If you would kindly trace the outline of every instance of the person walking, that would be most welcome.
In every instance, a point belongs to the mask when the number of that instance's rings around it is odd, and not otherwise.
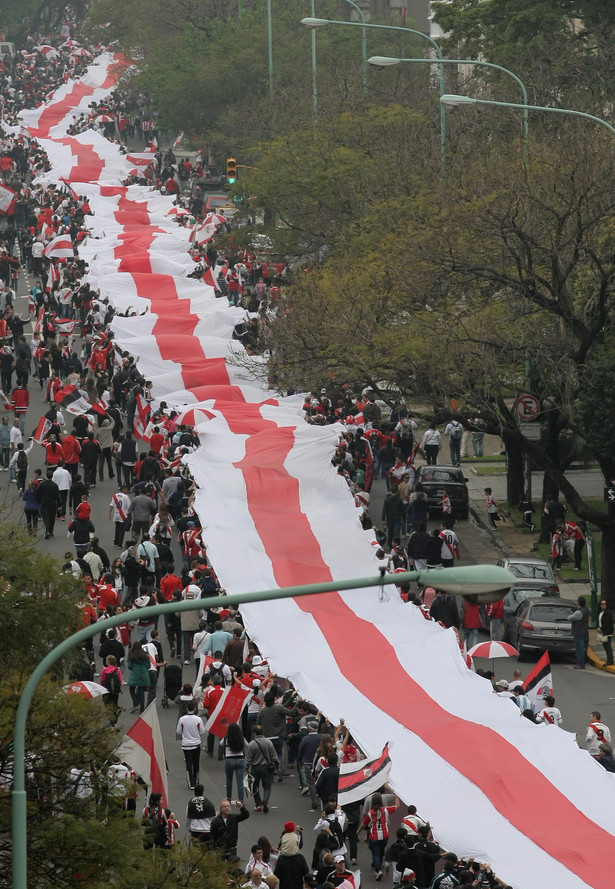
[[[32,479],[23,494],[24,508],[28,533],[33,536],[37,533],[39,516],[39,506],[36,491],[36,484]]]
[[[224,763],[226,782],[226,795],[230,800],[232,793],[233,774],[236,776],[237,790],[237,800],[243,803],[244,798],[243,777],[245,769],[245,753],[247,745],[240,727],[237,723],[231,723],[228,727],[226,736],[222,742],[224,753]]]
[[[436,428],[435,422],[432,422],[424,434],[420,446],[425,455],[426,461],[428,465],[436,465],[438,456],[441,446],[441,437],[440,433]]]
[[[203,721],[196,713],[196,703],[188,703],[185,715],[179,717],[175,733],[180,737],[186,765],[188,787],[194,790],[195,786],[199,783],[199,775],[201,744],[201,737],[206,730]]]
[[[129,675],[128,684],[133,704],[132,713],[139,711],[143,713],[145,706],[145,693],[149,691],[150,684],[149,667],[150,662],[148,654],[143,650],[140,640],[133,643],[127,658],[127,667],[129,671]]]
[[[602,642],[605,651],[606,659],[605,666],[613,665],[612,637],[613,633],[613,615],[606,600],[602,599],[600,603],[598,618],[598,631],[599,635],[598,640]]]
[[[60,492],[57,484],[53,479],[54,470],[50,467],[47,471],[45,480],[41,481],[36,490],[36,494],[39,505],[40,515],[45,527],[45,540],[53,536],[57,512],[61,502]]]
[[[586,605],[586,600],[584,596],[579,596],[577,600],[577,609],[569,618],[571,622],[576,661],[573,669],[585,669],[586,658],[589,641],[589,626],[590,612]]]
[[[372,795],[371,805],[357,831],[357,837],[365,828],[368,833],[368,842],[372,857],[372,867],[375,871],[376,880],[382,879],[383,873],[382,867],[384,859],[384,853],[389,837],[389,819],[399,806],[399,800],[396,796],[393,806],[383,806],[382,795],[377,792]]]
[[[57,517],[65,521],[69,493],[72,481],[72,477],[70,472],[63,464],[62,458],[57,464],[53,472],[52,479],[57,485],[59,490],[60,500],[57,510]]]
[[[449,446],[451,463],[454,467],[460,465],[461,449],[461,444],[464,432],[462,424],[457,420],[453,419],[446,426],[444,434],[449,436]]]
[[[239,809],[239,813],[231,812],[231,800],[223,799],[218,813],[211,823],[211,844],[227,861],[237,862],[237,841],[239,837],[239,825],[251,815],[241,801],[237,800],[235,804]]]
[[[247,747],[245,755],[245,764],[248,771],[254,780],[253,790],[255,811],[262,811],[266,814],[269,810],[268,806],[274,775],[279,766],[279,762],[275,747],[270,739],[263,737],[263,727],[257,724],[254,728],[254,736]]]

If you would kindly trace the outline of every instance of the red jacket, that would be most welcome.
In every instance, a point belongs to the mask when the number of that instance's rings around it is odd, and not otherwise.
[[[71,465],[77,464],[79,461],[79,456],[81,452],[81,447],[77,439],[71,435],[67,435],[62,442],[62,458],[64,463]]]
[[[11,405],[16,415],[26,413],[29,405],[29,394],[27,389],[23,388],[15,388],[11,395]]]

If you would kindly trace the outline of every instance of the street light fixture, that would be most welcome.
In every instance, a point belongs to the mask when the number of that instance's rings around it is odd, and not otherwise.
[[[615,135],[615,128],[605,120],[601,118],[591,114],[577,110],[545,106],[530,105],[526,103],[522,104],[491,100],[451,94],[446,94],[440,97],[441,103],[446,106],[455,106],[475,104],[509,108],[522,110],[526,114],[530,111],[535,111],[569,115],[576,116],[591,120],[602,125]]]
[[[496,565],[475,565],[458,567],[404,572],[392,575],[381,572],[380,576],[322,583],[166,603],[132,610],[97,622],[80,630],[64,640],[47,654],[34,670],[22,691],[15,719],[13,751],[12,834],[12,863],[13,889],[27,889],[27,800],[25,784],[25,731],[30,704],[40,681],[59,659],[70,650],[98,634],[106,634],[107,630],[127,621],[155,617],[161,614],[178,613],[294,597],[417,581],[454,594],[458,593],[472,603],[484,603],[500,600],[515,583],[515,577],[505,569]]]
[[[419,37],[427,41],[432,47],[437,57],[437,61],[424,59],[420,61],[435,63],[443,62],[442,50],[435,40],[425,33],[414,29],[397,26],[366,23],[363,18],[361,23],[317,18],[313,16],[300,20],[303,26],[313,30],[329,25],[348,27],[361,27],[363,31],[363,62],[364,96],[367,92],[367,63],[366,28],[372,29],[394,31]],[[442,105],[440,109],[441,151],[442,168],[444,172],[445,160],[445,111]],[[444,67],[440,64],[439,94],[443,95],[445,90]],[[315,49],[313,55],[313,69],[315,73]]]
[[[463,64],[494,69],[510,76],[520,88],[524,103],[515,107],[524,108],[523,119],[523,155],[525,168],[529,171],[529,134],[528,111],[530,107],[527,103],[527,91],[525,85],[518,76],[508,69],[497,64],[479,60],[457,59],[448,59],[440,58],[436,61],[431,59],[400,58],[379,56],[373,56],[368,59],[368,64],[377,69],[382,69],[402,64],[439,64],[442,72],[444,65],[459,65]],[[440,97],[441,109],[454,102],[445,101],[455,97],[461,100],[460,104],[466,102],[481,101],[462,96],[454,97],[445,94],[442,85]],[[445,158],[444,138],[442,134],[445,130],[441,129],[441,135],[443,163]],[[443,126],[443,120],[441,116],[441,123]]]

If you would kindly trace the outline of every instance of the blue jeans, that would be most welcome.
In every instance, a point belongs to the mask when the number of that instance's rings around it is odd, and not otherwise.
[[[490,618],[490,637],[491,641],[501,641],[503,636],[503,620],[499,618]]]
[[[145,690],[143,686],[129,686],[130,695],[133,703],[133,707],[138,707],[142,713],[145,708]]]
[[[457,465],[460,461],[460,451],[461,441],[450,438],[449,441],[449,446],[451,461],[452,465]]]
[[[463,640],[468,650],[478,643],[478,628],[472,628],[462,627],[462,634]]]
[[[372,866],[377,872],[381,870],[384,856],[385,848],[387,844],[388,840],[369,840],[369,846],[372,856]]]
[[[147,705],[149,705],[156,697],[158,674],[156,670],[149,670],[150,682],[150,686],[147,698]]]
[[[573,635],[573,639],[575,650],[575,656],[578,666],[585,669],[587,642],[584,636],[577,635]]]
[[[236,774],[237,788],[237,799],[242,802],[244,796],[243,779],[245,767],[245,760],[243,756],[227,756],[224,760],[224,764],[226,780],[226,795],[229,800],[232,798],[232,792],[233,774]]]
[[[257,764],[252,766],[250,770],[254,780],[254,805],[258,807],[264,802],[268,802],[270,796],[273,778],[273,774],[266,764]],[[262,796],[261,798],[260,786],[262,783]]]

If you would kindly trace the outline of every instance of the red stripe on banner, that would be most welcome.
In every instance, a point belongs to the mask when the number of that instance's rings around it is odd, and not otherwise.
[[[155,747],[152,727],[141,717],[134,724],[126,733],[131,739],[143,749],[150,759],[150,792],[158,793],[162,793],[162,806],[166,807],[167,803],[164,782],[159,764],[155,755]]]
[[[490,728],[468,722],[443,709],[403,668],[391,643],[373,624],[358,617],[337,594],[296,599],[297,607],[313,617],[332,652],[343,676],[376,706],[425,742],[436,754],[479,788],[497,809],[518,831],[591,885],[598,887],[610,884],[610,861],[615,859],[615,837],[585,816],[504,738]],[[262,431],[246,439],[246,457],[236,465],[244,475],[249,510],[273,567],[277,584],[281,587],[308,582],[329,582],[333,580],[300,502],[298,481],[287,473],[284,464],[295,440],[292,428],[276,428],[273,423],[261,420]],[[379,651],[377,676],[369,659],[356,660],[356,651]],[[237,422],[231,427],[236,434],[246,434],[243,422]],[[354,645],[345,647],[339,644],[340,637],[352,639]],[[288,552],[287,539],[294,540],[292,554]],[[541,799],[541,806],[531,806],[531,799]],[[388,681],[383,685],[378,678],[384,674]]]
[[[390,762],[388,745],[386,745],[380,756],[372,760],[365,760],[352,764],[352,768],[346,771],[346,764],[340,771],[338,783],[338,793],[351,789],[362,783],[381,772]],[[371,773],[367,776],[364,774],[366,769]]]

